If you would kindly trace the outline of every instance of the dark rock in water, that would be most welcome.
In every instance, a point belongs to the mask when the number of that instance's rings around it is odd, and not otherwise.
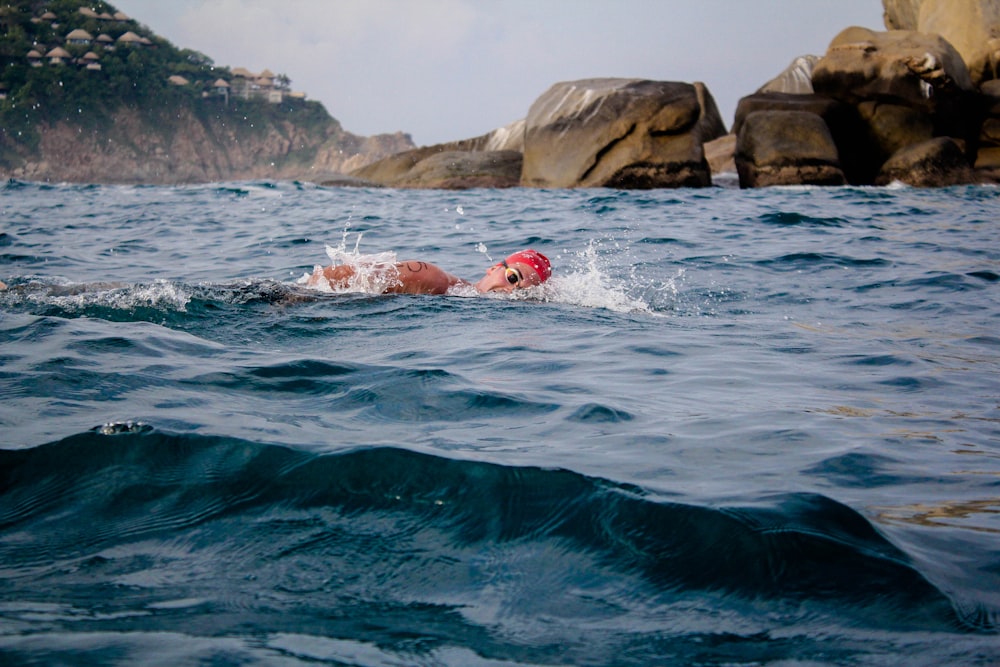
[[[747,116],[756,111],[798,111],[810,113],[819,116],[832,128],[842,123],[844,118],[851,117],[854,113],[851,106],[828,97],[814,94],[798,94],[767,92],[760,92],[739,99],[734,119],[733,132],[738,135]]]
[[[738,135],[735,160],[741,187],[760,187],[795,184],[844,185],[847,181],[840,165],[838,149],[828,127],[819,115],[804,111],[757,111],[745,117]]]
[[[974,165],[977,181],[1000,183],[1000,80],[995,79],[985,83],[980,87],[983,98],[984,120],[981,126],[977,143],[978,149]]]
[[[524,139],[524,162],[521,185],[536,187],[599,187],[644,188],[706,186],[711,184],[710,170],[704,156],[703,143],[727,134],[712,96],[703,84],[608,78],[556,83],[533,103],[526,120]]]
[[[872,145],[882,161],[905,147],[921,143],[934,137],[933,122],[929,114],[924,111],[907,106],[869,101],[858,104],[858,110],[866,125]]]
[[[1000,95],[994,96],[995,85],[988,81],[976,91],[965,62],[955,47],[939,35],[907,30],[880,32],[853,26],[836,35],[824,56],[812,65],[812,95],[766,91],[806,89],[791,85],[812,60],[795,61],[789,71],[740,101],[733,126],[738,138],[736,161],[742,188],[781,183],[838,183],[831,170],[836,165],[851,184],[882,184],[895,181],[926,187],[980,181],[1000,181]],[[795,125],[784,128],[756,119],[752,134],[745,136],[747,119],[761,113],[797,112],[811,114],[826,124],[836,149],[836,158],[829,155],[820,140],[820,125],[803,117],[786,117]],[[933,0],[887,3],[886,24],[923,22],[931,7],[940,9],[945,5]],[[990,9],[986,3],[971,2],[957,12],[974,15]]]
[[[954,139],[947,137],[938,137],[921,143],[905,147],[889,158],[882,167],[874,184],[879,185],[887,185],[892,182],[897,181],[920,187],[940,187],[974,182],[973,175],[963,150]]]
[[[870,167],[872,149],[867,141],[866,128],[856,108],[848,104],[824,96],[813,94],[804,95],[769,92],[759,92],[741,99],[738,104],[734,122],[734,132],[738,135],[748,114],[760,111],[794,111],[815,114],[826,124],[837,148],[840,168],[848,182],[854,184],[871,183],[879,165],[885,158],[878,159],[874,167]]]

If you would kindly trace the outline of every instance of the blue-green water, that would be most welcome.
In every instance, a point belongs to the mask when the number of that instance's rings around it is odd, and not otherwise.
[[[995,664],[1000,657],[1000,190],[991,187],[634,191],[475,190],[462,192],[331,189],[291,183],[245,183],[183,187],[52,186],[11,182],[0,192],[0,334],[0,661],[4,664],[334,665]],[[312,293],[295,282],[342,242],[348,249],[425,259],[466,278],[477,279],[493,259],[530,245],[552,258],[556,275],[543,289],[507,296],[395,296]]]

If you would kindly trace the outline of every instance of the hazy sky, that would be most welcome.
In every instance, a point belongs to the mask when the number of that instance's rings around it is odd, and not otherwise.
[[[555,82],[606,76],[706,83],[729,127],[738,101],[777,74],[799,55],[822,54],[838,31],[853,24],[883,31],[881,0],[169,0],[110,0],[113,5],[180,47],[201,51],[220,65],[287,74],[294,89],[321,103],[349,131],[362,136],[404,130],[420,145],[474,137],[524,117],[533,101]]]

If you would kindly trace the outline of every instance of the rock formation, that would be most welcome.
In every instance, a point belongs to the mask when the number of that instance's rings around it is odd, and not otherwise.
[[[982,84],[981,91],[984,98],[984,118],[978,139],[978,149],[974,167],[978,179],[987,182],[1000,183],[1000,78]]]
[[[953,46],[961,56],[966,64],[972,83],[977,86],[986,81],[998,78],[998,68],[1000,64],[1000,0],[883,0],[885,27],[890,30],[907,30],[939,35]]]
[[[725,135],[725,130],[713,98],[704,85],[629,79],[591,79],[556,84],[534,102],[526,119],[522,185],[538,187],[605,187],[638,188],[704,186],[711,185],[710,171],[704,155],[703,143]]]
[[[828,127],[819,115],[805,111],[783,110],[753,112],[746,116],[737,139],[735,162],[742,187],[761,187],[775,185],[807,184],[818,185],[843,185],[847,182],[840,164],[838,150]]]
[[[594,79],[556,84],[534,102],[526,118],[481,137],[411,150],[351,172],[351,176],[375,184],[396,187],[507,187],[519,185],[529,187],[605,187],[636,188],[704,186],[711,185],[711,171],[705,157],[703,143],[725,135],[725,129],[712,96],[704,85],[631,79]]]
[[[412,149],[392,155],[350,171],[351,177],[375,186],[454,189],[477,187],[513,187],[519,185],[522,165],[524,121],[520,120],[476,138]]]
[[[226,180],[277,179],[319,182],[335,176],[344,170],[344,164],[370,162],[414,146],[409,136],[401,133],[364,138],[345,132],[332,120],[321,128],[303,126],[290,121],[260,125],[252,128],[242,127],[221,118],[199,116],[187,109],[178,109],[168,120],[155,118],[136,110],[123,107],[112,115],[110,126],[84,129],[68,120],[38,127],[39,144],[1,172],[6,177],[39,181],[172,184]],[[15,154],[19,146],[13,146],[7,155]]]
[[[784,73],[739,102],[733,129],[738,138],[735,158],[742,188],[781,183],[837,183],[818,166],[839,167],[849,184],[884,184],[897,180],[917,186],[941,186],[982,181],[996,181],[1000,176],[1000,113],[994,81],[977,82],[995,77],[996,71],[980,65],[976,78],[970,77],[968,61],[982,62],[982,52],[996,30],[980,22],[1000,16],[1000,0],[941,2],[934,0],[884,1],[886,25],[892,28],[913,28],[878,32],[854,26],[836,35],[822,59],[797,59]],[[964,41],[967,51],[961,52],[940,34],[925,31],[934,25]],[[837,153],[827,154],[823,127],[814,121],[820,118]],[[794,111],[814,115],[814,120],[792,115]],[[810,68],[811,90],[802,82]],[[795,128],[781,129],[780,122],[794,123]]]

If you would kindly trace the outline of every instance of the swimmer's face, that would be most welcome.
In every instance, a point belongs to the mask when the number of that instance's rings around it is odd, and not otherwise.
[[[504,261],[489,268],[484,277],[474,285],[479,292],[486,292],[497,291],[510,292],[514,290],[538,285],[544,282],[534,268],[521,262],[509,262]]]

